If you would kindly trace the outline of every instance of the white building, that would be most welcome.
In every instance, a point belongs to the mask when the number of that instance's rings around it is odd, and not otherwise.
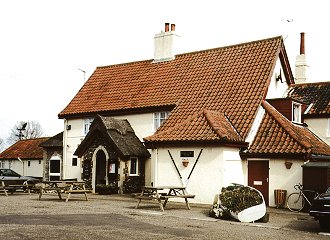
[[[282,36],[229,46],[182,54],[175,54],[173,48],[176,36],[174,25],[165,24],[165,31],[155,35],[155,58],[149,60],[99,67],[95,71],[69,104],[58,116],[64,120],[63,155],[63,178],[77,178],[89,181],[93,189],[99,183],[116,184],[122,193],[137,188],[139,184],[152,185],[186,185],[189,192],[196,195],[194,201],[200,203],[212,203],[215,194],[232,182],[250,185],[262,191],[268,205],[274,206],[273,190],[279,188],[292,191],[294,183],[301,182],[302,176],[301,165],[306,161],[313,161],[321,157],[330,156],[330,147],[317,137],[302,124],[302,113],[299,101],[292,99],[280,109],[294,113],[290,119],[276,110],[276,99],[286,99],[289,86],[295,83],[287,57]],[[139,143],[133,144],[127,154],[123,154],[124,147],[117,144],[116,139],[120,136],[124,139],[130,137],[139,139]],[[145,154],[137,155],[134,147],[143,143],[150,153],[150,158]],[[93,132],[85,137],[94,118],[99,119],[92,126]],[[125,120],[130,127],[125,127]]]
[[[11,169],[20,174],[20,175],[41,178],[43,177],[43,170],[44,166],[43,159],[43,149],[39,145],[48,139],[48,137],[41,138],[21,140],[17,142],[5,150],[0,154],[0,168],[6,168]]]

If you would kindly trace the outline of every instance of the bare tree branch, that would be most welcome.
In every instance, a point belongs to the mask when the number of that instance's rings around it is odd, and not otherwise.
[[[9,137],[6,139],[7,145],[11,145],[15,143],[20,140],[27,139],[37,138],[42,136],[43,135],[43,131],[41,126],[39,122],[37,121],[31,121],[23,122],[25,121],[20,121],[15,124],[15,125],[10,131]]]

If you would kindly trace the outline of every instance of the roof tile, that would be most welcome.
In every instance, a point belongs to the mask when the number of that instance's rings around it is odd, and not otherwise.
[[[44,138],[40,138],[21,140],[17,142],[1,153],[0,154],[0,159],[4,160],[7,159],[19,159],[17,158],[26,159],[43,159],[43,148],[39,145],[49,139],[48,137],[42,137]]]
[[[307,104],[313,104],[309,111],[305,113],[306,115],[317,114],[330,114],[330,82],[321,82],[317,83],[311,83],[299,84],[291,85],[288,96],[294,99],[299,100]]]
[[[311,132],[308,128],[294,124],[287,119],[268,103],[263,101],[262,105],[266,111],[256,136],[246,153],[253,154],[263,154],[276,152],[277,153],[295,154],[300,153],[307,153],[319,155],[330,155],[330,147]]]
[[[205,109],[224,114],[230,123],[243,139],[246,137],[252,125],[252,120],[265,94],[273,66],[283,45],[282,37],[276,37],[257,41],[230,46],[177,55],[174,60],[165,62],[155,63],[151,60],[141,61],[102,67],[98,67],[89,79],[63,111],[59,114],[59,118],[73,118],[90,114],[114,115],[119,111],[128,113],[133,110],[149,108],[158,108],[166,106],[175,106],[170,116],[156,133],[161,139],[154,137],[146,139],[155,141],[166,140],[170,130],[174,131],[171,135],[171,139],[179,141],[184,140],[209,140],[218,138],[212,130],[209,134],[210,126],[204,115],[198,114]],[[197,117],[196,122],[192,125],[193,129],[186,131],[188,125],[184,121],[188,118]],[[175,128],[181,121],[183,129]],[[186,136],[187,132],[194,135]]]

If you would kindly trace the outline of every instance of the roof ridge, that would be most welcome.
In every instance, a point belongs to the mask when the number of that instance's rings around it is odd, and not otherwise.
[[[130,62],[121,63],[117,63],[109,65],[98,66],[95,68],[99,69],[113,67],[122,66],[126,65],[137,64],[145,62],[151,62],[154,60],[152,59],[145,59],[145,60],[129,61]]]
[[[263,39],[256,40],[244,42],[242,43],[233,44],[224,46],[211,48],[194,51],[176,54],[175,56],[182,56],[199,53],[212,51],[229,48],[232,48],[240,46],[248,45],[256,43],[264,42],[265,41],[269,41],[277,39],[279,40],[284,38],[281,36],[274,36],[276,37],[271,37]],[[117,63],[109,65],[99,66],[95,67],[98,68],[104,68],[120,66],[134,64],[136,64],[144,62],[149,62],[153,63],[153,60],[155,59],[144,59],[146,60],[131,61],[123,63]],[[160,62],[156,64],[163,63],[167,63],[172,61],[167,61],[165,62]]]
[[[239,46],[248,45],[262,42],[267,41],[269,41],[277,39],[279,40],[284,38],[281,36],[276,36],[274,37],[273,37],[262,39],[250,41],[245,42],[241,43],[234,44],[218,47],[211,48],[207,49],[200,50],[189,52],[177,54],[176,56],[187,55],[196,53],[205,52],[222,49],[238,47]]]
[[[297,137],[297,133],[296,132],[291,130],[291,128],[287,127],[287,125],[283,122],[286,121],[294,128],[298,128],[298,127],[288,120],[280,113],[266,101],[262,101],[262,105],[265,109],[280,126],[288,133],[290,137],[292,137],[295,141],[308,150],[310,150],[312,146],[309,142],[305,141],[302,139]],[[278,113],[276,116],[275,113]]]

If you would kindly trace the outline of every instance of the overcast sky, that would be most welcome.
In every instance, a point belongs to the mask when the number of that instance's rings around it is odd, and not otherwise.
[[[63,120],[59,120],[57,115],[70,101],[84,83],[84,74],[81,70],[86,71],[86,81],[97,66],[101,66],[153,58],[153,36],[163,30],[165,22],[176,24],[176,33],[181,36],[179,53],[188,52],[224,46],[282,35],[285,39],[285,44],[293,72],[296,54],[299,54],[299,44],[300,32],[305,32],[307,62],[310,68],[308,73],[311,81],[329,81],[328,65],[330,36],[329,32],[330,18],[328,1],[288,0],[269,1],[265,0],[237,0],[225,1],[219,0],[187,1],[169,0],[165,1],[147,0],[122,0],[118,1],[84,0],[9,0],[0,2],[0,101],[1,105],[0,124],[0,138],[6,139],[11,128],[19,121],[37,120],[42,125],[45,135],[51,136],[63,131]]]

